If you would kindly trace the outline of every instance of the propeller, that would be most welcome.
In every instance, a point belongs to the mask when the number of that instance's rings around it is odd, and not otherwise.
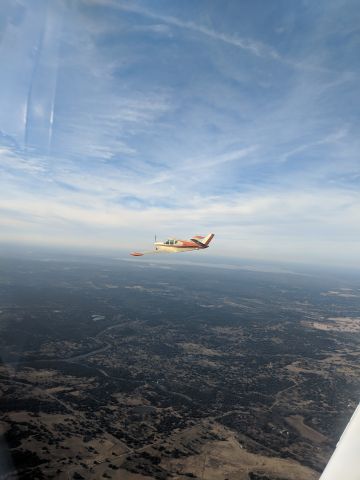
[[[154,240],[156,244],[157,238],[156,233],[154,238],[156,239]]]

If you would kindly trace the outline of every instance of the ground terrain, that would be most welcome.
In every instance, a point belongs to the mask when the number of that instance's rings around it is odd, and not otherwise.
[[[360,282],[356,277],[314,272],[309,273],[220,265],[203,266],[186,263],[149,262],[143,259],[67,258],[47,257],[0,258],[0,430],[1,446],[0,479],[83,479],[106,478],[132,480],[150,479],[269,480],[317,480],[359,399],[360,387]]]

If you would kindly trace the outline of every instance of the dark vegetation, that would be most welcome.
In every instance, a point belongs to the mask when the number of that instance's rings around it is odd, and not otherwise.
[[[304,320],[322,321],[330,316],[360,317],[360,298],[337,298],[321,294],[340,287],[334,279],[217,269],[211,272],[180,265],[171,270],[138,267],[126,262],[104,262],[99,264],[53,261],[43,262],[24,260],[4,260],[0,281],[0,383],[1,387],[0,404],[1,420],[7,427],[3,437],[13,458],[13,466],[20,468],[19,478],[51,478],[50,473],[44,474],[45,465],[50,465],[55,479],[57,470],[76,464],[73,478],[83,478],[88,468],[83,453],[71,452],[70,439],[79,438],[88,458],[94,458],[94,469],[100,452],[90,442],[110,436],[125,444],[132,453],[116,463],[117,452],[110,453],[104,478],[109,478],[119,467],[159,479],[171,478],[160,462],[162,458],[181,458],[199,454],[204,443],[219,440],[212,430],[203,433],[203,438],[173,445],[165,443],[177,433],[185,431],[207,419],[220,424],[235,432],[244,448],[253,453],[291,459],[320,472],[356,404],[360,391],[358,378],[338,373],[334,366],[327,366],[326,359],[337,351],[350,368],[358,362],[356,336],[316,330],[304,324]],[[327,441],[319,445],[304,437],[286,422],[286,416],[301,415],[307,425],[326,437]],[[38,452],[22,448],[23,442],[32,438],[46,446]],[[249,474],[250,480],[277,480],[255,472]],[[52,415],[60,418],[50,426],[42,420]],[[28,420],[12,419],[23,412],[28,414]],[[289,367],[295,364],[301,367],[295,374]],[[153,449],[137,451],[148,444]],[[64,457],[52,454],[64,450]]]

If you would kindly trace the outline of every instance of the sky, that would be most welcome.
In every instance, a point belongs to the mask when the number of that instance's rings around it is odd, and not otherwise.
[[[216,233],[212,248],[200,253],[262,259],[360,267],[360,26],[360,5],[358,0],[205,0],[30,0],[2,0],[0,6],[0,242],[137,250],[151,247],[155,232],[159,238],[189,238],[196,234]]]

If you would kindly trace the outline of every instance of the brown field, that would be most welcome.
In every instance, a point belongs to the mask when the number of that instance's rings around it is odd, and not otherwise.
[[[296,429],[301,436],[315,443],[321,444],[326,442],[327,438],[322,434],[304,423],[304,418],[299,415],[294,415],[286,418],[287,423]]]
[[[360,318],[344,317],[330,317],[324,322],[312,322],[304,321],[303,324],[311,327],[318,330],[339,332],[356,333],[360,332]]]
[[[248,452],[240,443],[233,432],[218,424],[214,424],[213,428],[217,434],[221,436],[225,440],[213,441],[207,442],[201,449],[199,454],[186,457],[182,459],[170,459],[162,463],[171,471],[178,472],[179,476],[174,476],[175,479],[181,479],[185,473],[191,473],[200,479],[207,480],[224,480],[224,478],[231,480],[248,480],[248,474],[252,472],[261,475],[273,476],[280,479],[289,480],[318,480],[318,473],[292,460],[278,458],[265,456]]]

